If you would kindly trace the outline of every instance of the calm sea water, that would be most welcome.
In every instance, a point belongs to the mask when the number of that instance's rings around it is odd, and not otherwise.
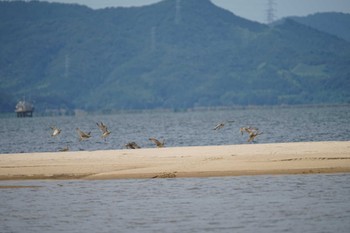
[[[0,233],[21,232],[31,233],[44,232],[50,233],[59,232],[80,232],[91,233],[98,232],[102,233],[113,232],[187,232],[191,233],[208,232],[252,232],[269,233],[273,232],[344,233],[350,232],[350,175],[346,174],[328,175],[257,176],[245,177],[170,179],[125,180],[95,181],[35,181],[1,182],[0,185],[24,185],[38,186],[18,189],[0,189]]]
[[[350,105],[344,106],[285,108],[267,108],[236,110],[181,112],[176,113],[166,112],[127,113],[112,115],[92,115],[76,117],[57,117],[9,118],[0,118],[0,153],[42,152],[47,151],[56,151],[67,146],[72,150],[88,150],[121,149],[128,141],[135,141],[142,147],[151,147],[155,146],[147,139],[152,136],[165,141],[167,146],[220,145],[247,143],[247,136],[239,134],[239,127],[254,126],[259,128],[264,133],[256,138],[256,143],[291,142],[312,141],[350,140]],[[112,133],[105,141],[101,137],[101,133],[96,124],[100,121],[104,122]],[[91,131],[92,137],[86,141],[79,142],[76,127],[87,132]],[[216,131],[212,129],[219,123],[228,120],[234,120],[234,124],[226,125],[223,129]],[[63,130],[57,138],[50,137],[51,131],[50,126],[56,126]]]
[[[214,178],[121,180],[99,181],[1,181],[0,186],[26,186],[26,188],[0,188],[0,233],[25,232],[45,232],[49,233],[64,232],[188,232],[267,232],[348,233],[350,228],[350,174],[334,174],[329,175],[253,176]],[[243,126],[256,126],[264,133],[257,138],[256,143],[309,141],[350,140],[350,106],[345,106],[334,107],[286,108],[271,108],[235,110],[170,113],[146,113],[72,117],[38,117],[22,119],[12,118],[0,118],[0,153],[32,152],[41,151],[56,151],[68,145],[71,150],[85,150],[118,149],[129,141],[135,141],[143,147],[154,147],[147,138],[155,137],[166,140],[166,146],[243,144],[248,139],[239,133],[239,128]],[[100,121],[106,123],[112,132],[106,141],[101,139],[99,130],[95,124]],[[92,132],[92,138],[87,141],[79,142],[75,127]],[[236,120],[233,124],[218,131],[213,131],[214,125],[225,120]],[[50,125],[55,125],[63,130],[57,138],[50,137]]]

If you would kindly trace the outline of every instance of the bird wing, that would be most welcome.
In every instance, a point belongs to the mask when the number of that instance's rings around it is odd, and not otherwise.
[[[54,130],[52,135],[55,136],[59,134],[61,132],[57,129]]]
[[[257,137],[259,135],[263,134],[263,132],[253,131],[249,134],[249,137],[248,142],[250,142],[254,140],[256,136]]]
[[[78,128],[76,129],[80,137],[86,137],[84,138],[89,137],[90,137],[91,132],[87,133],[86,133],[82,131]]]
[[[240,127],[240,131],[243,136],[244,131],[245,132],[249,134],[253,132],[248,128],[246,127],[242,127],[241,129]]]
[[[148,139],[156,144],[161,143],[156,139],[154,138],[150,138]]]
[[[56,127],[52,126],[53,127],[50,127],[53,131],[51,135],[52,136],[58,136],[56,135],[60,134],[61,130]]]
[[[158,146],[162,146],[162,143],[158,140],[154,138],[150,138],[148,139],[152,141]]]
[[[256,131],[256,133],[259,129],[258,128],[249,126],[248,129],[251,131]]]
[[[131,143],[133,144],[133,145],[136,149],[141,148],[136,142]]]
[[[105,131],[107,132],[103,132],[102,137],[102,138],[106,138],[108,136],[110,136],[108,135],[112,132],[109,131]]]
[[[101,123],[96,123],[97,125],[103,133],[109,132],[108,131],[107,126],[104,124],[102,123],[104,122],[99,122]]]
[[[216,125],[213,129],[213,130],[217,130],[222,128],[223,126],[224,128],[224,123],[220,123]]]
[[[256,136],[257,135],[251,134],[248,139],[247,142],[249,142],[253,141]]]
[[[79,135],[79,136],[83,136],[84,132],[83,132],[78,128],[76,128],[76,130]]]

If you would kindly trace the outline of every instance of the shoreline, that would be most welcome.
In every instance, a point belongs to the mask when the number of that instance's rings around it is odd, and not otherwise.
[[[302,142],[259,144],[248,144],[232,145],[152,148],[129,150],[125,149],[119,150],[50,152],[11,154],[0,154],[0,181],[11,180],[41,180],[45,179],[60,180],[74,179],[83,180],[130,179],[169,178],[210,177],[254,175],[280,175],[326,173],[350,173],[350,141],[325,141],[323,142]]]

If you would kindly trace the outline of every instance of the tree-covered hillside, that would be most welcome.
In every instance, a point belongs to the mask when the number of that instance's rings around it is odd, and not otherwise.
[[[49,109],[72,109],[77,108],[91,111],[104,110],[158,108],[183,108],[211,106],[332,103],[350,102],[350,43],[291,20],[287,20],[282,24],[272,27],[241,18],[212,4],[209,0],[189,0],[183,1],[166,0],[149,6],[128,8],[108,8],[100,10],[93,10],[83,6],[40,2],[0,2],[0,112],[12,111],[17,100],[23,97],[34,100],[37,111]]]
[[[350,42],[350,31],[349,27],[350,23],[350,14],[331,12],[327,13],[318,13],[310,15],[303,17],[288,17],[300,23],[330,34],[334,35],[347,41]]]

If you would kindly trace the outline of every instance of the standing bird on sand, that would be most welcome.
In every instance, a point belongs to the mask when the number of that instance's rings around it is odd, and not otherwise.
[[[129,143],[125,144],[125,147],[128,149],[140,149],[141,147],[135,142],[127,142]]]
[[[63,148],[61,148],[60,147],[59,152],[64,152],[69,151],[69,147],[67,146]]]
[[[106,128],[108,127],[104,124],[102,123],[104,122],[99,122],[101,123],[96,123],[98,127],[99,127],[102,132],[102,136],[101,137],[105,139],[111,132]]]
[[[164,140],[161,142],[158,140],[154,138],[149,138],[149,140],[155,143],[158,148],[160,148],[164,147],[165,143],[165,140]]]
[[[50,127],[53,131],[51,135],[53,137],[54,137],[60,134],[61,133],[61,129],[58,128],[54,126],[53,126],[51,127]]]
[[[78,128],[76,128],[76,130],[79,136],[79,141],[81,141],[87,139],[91,137],[91,132],[86,133],[82,131]]]
[[[222,122],[216,125],[213,129],[214,130],[218,130],[224,127],[226,123],[227,124],[230,124],[234,122],[233,120],[229,121]]]

